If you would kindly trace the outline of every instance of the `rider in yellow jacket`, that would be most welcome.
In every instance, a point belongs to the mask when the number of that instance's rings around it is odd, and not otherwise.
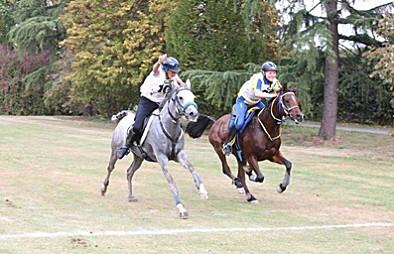
[[[231,152],[232,143],[231,142],[235,136],[243,127],[247,110],[252,107],[257,107],[260,109],[264,108],[264,104],[261,99],[269,99],[277,96],[278,91],[282,88],[280,82],[276,79],[277,73],[277,65],[270,61],[263,63],[261,68],[261,72],[255,74],[247,81],[243,85],[240,89],[234,107],[234,113],[235,117],[232,117],[229,122],[229,132],[222,150],[225,155],[229,155]]]

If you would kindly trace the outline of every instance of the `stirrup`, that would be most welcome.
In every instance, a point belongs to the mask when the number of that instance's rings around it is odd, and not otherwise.
[[[142,157],[144,158],[142,159],[145,159],[149,156],[147,154],[138,143],[137,145],[136,145],[140,152]]]
[[[223,154],[227,156],[231,154],[232,152],[232,145],[230,144],[224,144],[222,148],[222,150]]]

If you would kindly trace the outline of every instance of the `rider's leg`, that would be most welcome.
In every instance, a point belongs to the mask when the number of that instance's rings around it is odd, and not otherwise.
[[[142,137],[144,129],[144,120],[151,115],[153,111],[159,107],[158,103],[154,102],[150,100],[145,97],[141,97],[140,104],[138,105],[142,105],[141,110],[139,110],[138,111],[139,107],[138,108],[135,117],[132,132],[130,132],[130,137],[128,137],[128,143],[130,146],[135,142],[138,144],[141,137]]]
[[[237,133],[242,127],[244,123],[244,120],[247,109],[247,105],[244,103],[244,99],[242,97],[238,97],[236,103],[234,106],[235,110],[235,120],[231,119],[229,123],[229,132],[226,141],[224,142],[222,150],[225,155],[229,155],[230,154],[232,149],[231,149],[233,144],[231,142],[234,138]]]
[[[126,139],[125,146],[120,147],[117,152],[118,159],[122,158],[129,153],[129,149],[135,141],[138,145],[139,140],[141,137],[143,133],[143,126],[145,118],[151,114],[157,107],[158,109],[158,104],[142,96],[138,105],[137,110],[134,121],[133,129],[129,132],[127,137]]]
[[[231,153],[232,149],[232,147],[233,143],[231,141],[234,139],[237,132],[235,126],[231,126],[233,127],[229,127],[229,132],[227,137],[223,145],[223,146],[222,150],[223,154],[228,155]]]

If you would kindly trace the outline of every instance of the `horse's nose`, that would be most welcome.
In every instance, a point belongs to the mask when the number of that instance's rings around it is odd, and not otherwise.
[[[298,122],[303,122],[304,118],[304,114],[300,113],[298,113],[297,115],[296,113],[296,118]]]
[[[193,110],[188,113],[188,117],[190,121],[197,121],[199,115],[198,111],[195,111]]]

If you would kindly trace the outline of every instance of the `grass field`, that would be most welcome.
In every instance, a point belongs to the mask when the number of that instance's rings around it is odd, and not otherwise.
[[[277,194],[275,188],[284,175],[284,167],[267,162],[259,163],[267,179],[263,184],[249,183],[250,189],[259,201],[256,205],[246,203],[244,197],[236,192],[229,179],[222,174],[218,160],[205,136],[196,140],[188,139],[186,143],[189,158],[202,177],[209,193],[209,200],[200,200],[190,174],[175,163],[171,163],[171,171],[190,215],[188,220],[180,220],[167,184],[158,165],[145,162],[134,178],[134,192],[140,202],[134,203],[127,202],[127,185],[125,171],[131,161],[131,156],[119,161],[111,179],[107,196],[102,198],[99,192],[105,174],[109,155],[112,123],[89,121],[78,118],[52,117],[30,117],[0,116],[0,253],[184,253],[394,253],[394,138],[386,135],[363,134],[352,132],[338,132],[337,142],[323,143],[314,137],[316,129],[297,127],[284,128],[282,152],[293,162],[292,183],[284,194]],[[363,224],[375,222],[386,223],[390,226],[327,228],[318,226]],[[60,236],[25,237],[21,234],[39,232],[51,233],[62,232],[71,234]],[[160,230],[186,230],[178,234],[154,234]],[[213,229],[240,228],[234,231],[206,232]],[[95,232],[116,231],[105,236],[94,236]],[[116,232],[131,232],[135,235],[115,235]],[[249,228],[260,228],[260,231],[242,231]],[[92,232],[91,236],[74,232]],[[235,160],[231,159],[231,164],[235,170]],[[139,234],[143,229],[148,234]]]

